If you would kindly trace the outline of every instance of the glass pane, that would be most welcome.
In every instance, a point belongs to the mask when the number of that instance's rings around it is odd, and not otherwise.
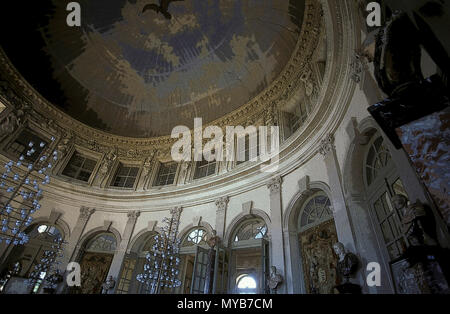
[[[391,227],[388,221],[386,221],[381,224],[381,227],[385,242],[388,243],[394,241],[395,239],[391,229]]]
[[[401,236],[400,228],[399,227],[393,214],[390,218],[389,216],[389,223],[394,236],[397,238],[397,237]]]
[[[377,217],[377,218],[379,222],[383,220],[386,215],[383,204],[381,200],[382,199],[380,199],[375,202],[374,206]]]
[[[84,169],[91,172],[93,171],[96,165],[96,161],[95,160],[87,159],[86,159],[83,166]]]
[[[83,181],[88,182],[91,174],[91,172],[80,171],[80,172],[77,178],[76,179]]]

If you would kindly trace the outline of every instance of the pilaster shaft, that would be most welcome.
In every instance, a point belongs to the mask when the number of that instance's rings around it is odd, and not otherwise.
[[[283,229],[282,226],[282,209],[281,192],[282,178],[279,176],[270,180],[267,186],[270,192],[270,204],[271,226],[270,230],[271,240],[271,266],[275,266],[280,274],[285,278],[286,278],[284,251]],[[286,293],[286,284],[282,284],[278,291],[280,293]]]
[[[218,199],[215,202],[216,208],[217,206],[216,213],[216,226],[217,236],[221,239],[223,239],[225,234],[226,213],[229,200],[229,196],[225,196]]]

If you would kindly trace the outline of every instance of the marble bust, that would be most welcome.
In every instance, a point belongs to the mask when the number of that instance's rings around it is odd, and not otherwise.
[[[107,294],[109,290],[113,289],[115,285],[115,281],[112,276],[109,276],[106,280],[102,285],[103,290],[102,292],[103,294]]]
[[[349,277],[356,273],[357,269],[358,269],[359,263],[358,257],[354,254],[350,252],[346,252],[344,245],[339,242],[333,245],[334,251],[338,257],[337,270],[339,274],[345,278],[347,283],[349,281]]]
[[[270,269],[270,275],[268,279],[268,285],[271,290],[276,290],[278,287],[283,281],[283,277],[280,274],[279,275],[275,266],[271,266]]]

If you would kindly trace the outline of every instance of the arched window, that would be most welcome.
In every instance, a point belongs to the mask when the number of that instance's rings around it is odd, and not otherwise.
[[[311,195],[304,200],[299,212],[298,222],[299,238],[303,267],[306,292],[310,294],[333,294],[336,282],[336,275],[335,266],[337,262],[331,246],[338,241],[330,199],[324,191],[321,190],[311,191]]]
[[[89,242],[86,247],[86,251],[95,252],[113,253],[116,249],[116,240],[114,236],[110,233],[104,233],[99,235],[98,235]]]
[[[267,237],[267,231],[268,231],[266,223],[261,219],[253,219],[247,222],[246,222],[239,228],[234,237],[234,242],[236,242],[254,239],[266,239]]]
[[[40,263],[46,251],[54,251],[55,239],[60,238],[64,238],[64,236],[58,227],[49,223],[42,223],[40,224],[35,224],[30,226],[25,232],[30,239],[27,245],[14,247],[9,255],[5,264],[10,265],[20,265],[20,269],[16,270],[15,275],[28,278],[36,265]],[[30,291],[33,293],[38,293],[47,274],[46,272],[41,272],[39,275],[39,279]]]
[[[240,294],[256,294],[257,292],[257,283],[254,277],[254,276],[247,274],[243,274],[237,278],[237,292]]]
[[[92,294],[100,294],[102,291],[102,285],[105,281],[117,247],[117,240],[113,233],[109,232],[104,232],[96,235],[85,243],[79,264],[80,264],[81,274],[81,280],[84,284],[80,287],[70,287],[71,293]]]
[[[234,228],[234,232],[231,233],[231,237],[230,268],[229,291],[232,293],[244,294],[263,293],[267,292],[266,280],[269,274],[270,257],[269,254],[269,230],[263,218],[256,216],[249,216]]]
[[[387,167],[392,158],[390,153],[387,147],[385,146],[383,138],[379,136],[371,143],[366,160],[365,164],[366,172],[366,182],[369,187],[379,176],[381,171],[382,170]]]
[[[379,242],[383,244],[388,262],[400,257],[406,248],[407,242],[401,231],[401,217],[393,205],[392,198],[395,194],[401,194],[407,197],[403,184],[396,169],[388,148],[382,136],[375,134],[370,142],[364,165],[365,180],[367,197],[371,208],[370,214]]]
[[[207,234],[206,230],[198,228],[199,229],[194,229],[188,233],[183,242],[182,247],[186,247],[198,245],[206,245],[206,238]]]
[[[333,215],[331,207],[331,203],[327,195],[324,192],[320,191],[315,193],[306,201],[299,218],[299,229],[301,232],[318,225],[333,218]]]

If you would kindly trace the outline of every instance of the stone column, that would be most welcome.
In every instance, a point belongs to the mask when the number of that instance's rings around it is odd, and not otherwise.
[[[331,191],[331,202],[333,209],[333,214],[337,233],[339,241],[344,244],[347,250],[349,250],[355,253],[356,248],[355,239],[353,232],[353,228],[343,192],[341,171],[338,162],[334,141],[334,134],[329,134],[321,143],[319,150],[320,154],[324,157],[324,161],[329,179],[329,183]]]
[[[122,264],[126,253],[127,248],[132,236],[135,226],[137,220],[140,215],[140,211],[132,211],[127,214],[128,220],[120,243],[117,248],[112,261],[107,277],[108,278],[112,276],[116,283],[113,289],[109,290],[108,293],[114,293],[117,287],[118,282]]]
[[[225,231],[226,216],[226,212],[229,200],[229,196],[225,196],[220,198],[215,201],[216,207],[217,205],[216,214],[216,227],[215,227],[217,234],[218,237],[222,240],[224,239]]]
[[[284,245],[282,223],[282,213],[281,190],[282,178],[279,176],[270,180],[267,186],[270,192],[270,210],[271,222],[270,235],[271,239],[270,243],[271,251],[271,266],[275,266],[280,274],[282,275],[286,282],[285,260],[284,255]],[[282,284],[278,290],[278,293],[286,293],[286,284]]]

